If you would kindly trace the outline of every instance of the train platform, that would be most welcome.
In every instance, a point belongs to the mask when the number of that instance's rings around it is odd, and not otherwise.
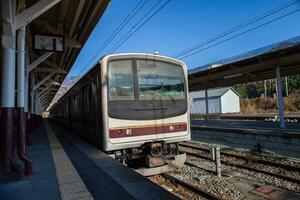
[[[284,128],[280,128],[278,122],[268,121],[248,120],[227,119],[210,119],[208,120],[192,120],[192,125],[194,126],[213,127],[230,129],[228,128],[243,129],[263,130],[267,131],[269,130],[274,131],[299,133],[300,135],[300,123],[286,123],[286,127]]]
[[[45,200],[68,199],[161,199],[178,199],[171,193],[113,159],[98,149],[54,124],[45,120],[36,131],[30,134],[31,144],[27,149],[28,154],[30,155],[33,161],[33,175],[26,177],[19,181],[0,184],[0,199],[11,200],[21,199],[26,200],[41,199]]]
[[[287,123],[286,128],[279,128],[277,123],[272,122],[256,121],[223,120],[191,120],[192,139],[211,144],[216,144],[252,150],[261,151],[278,154],[284,156],[300,159],[300,151],[299,147],[300,143],[300,127],[299,123]]]

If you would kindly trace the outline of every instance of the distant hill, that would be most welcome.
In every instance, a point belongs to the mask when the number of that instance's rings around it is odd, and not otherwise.
[[[73,86],[80,78],[80,76],[69,76],[71,77],[67,77],[62,84],[63,87],[69,88]]]
[[[76,82],[77,84],[77,82],[80,78],[80,76],[70,76],[65,79],[61,85],[60,89],[58,91],[53,100],[53,102],[55,102],[63,96]]]

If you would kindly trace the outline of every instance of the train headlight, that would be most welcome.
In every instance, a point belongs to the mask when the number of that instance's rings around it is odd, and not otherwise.
[[[132,129],[128,128],[130,129],[126,129],[126,135],[132,135]]]

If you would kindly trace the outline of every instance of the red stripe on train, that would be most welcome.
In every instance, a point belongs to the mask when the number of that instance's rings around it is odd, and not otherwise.
[[[145,127],[128,128],[120,129],[113,129],[109,130],[109,137],[112,138],[132,137],[137,136],[151,135],[158,134],[169,133],[178,132],[187,131],[187,124],[177,124],[173,125],[165,125],[161,126]]]

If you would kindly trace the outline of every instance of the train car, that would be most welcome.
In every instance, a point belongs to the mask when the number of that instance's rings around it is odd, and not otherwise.
[[[183,62],[163,56],[150,54],[138,54],[118,54],[105,56],[62,97],[50,110],[50,117],[66,128],[70,129],[129,166],[134,168],[140,173],[146,176],[166,172],[173,168],[182,166],[186,159],[186,155],[179,152],[178,143],[190,140],[190,128],[188,101],[187,67]]]

